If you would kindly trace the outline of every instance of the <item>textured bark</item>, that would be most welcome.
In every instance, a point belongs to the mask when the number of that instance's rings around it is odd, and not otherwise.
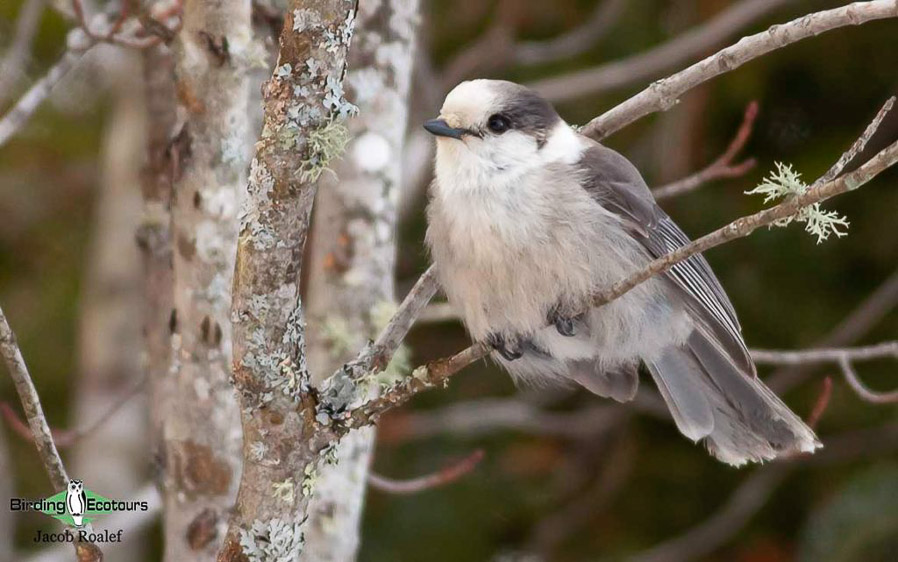
[[[306,366],[303,317],[298,288],[303,252],[318,176],[341,147],[341,139],[346,133],[339,117],[352,108],[342,97],[341,85],[355,14],[355,2],[343,0],[293,1],[286,14],[278,62],[270,80],[263,86],[264,122],[260,140],[256,144],[241,225],[233,290],[234,356],[234,382],[240,393],[244,444],[244,467],[235,511],[219,560],[297,560],[303,544],[302,524],[315,479],[318,458],[331,437],[314,430],[318,424]]]
[[[307,291],[308,337],[308,360],[313,386],[317,387],[377,334],[390,311],[394,309],[394,284],[396,208],[401,171],[401,157],[408,112],[408,99],[418,5],[417,0],[386,0],[380,4],[361,2],[357,18],[359,28],[350,53],[346,81],[349,98],[359,106],[360,114],[348,123],[353,138],[343,159],[332,168],[335,173],[323,176],[315,204]],[[336,445],[337,465],[322,466],[308,512],[303,561],[352,561],[359,545],[359,523],[364,502],[368,467],[375,437],[373,426],[352,431]]]
[[[247,106],[248,87],[246,71],[251,51],[250,1],[246,0],[225,0],[215,3],[191,0],[184,4],[183,26],[174,45],[176,82],[180,122],[171,143],[174,196],[172,206],[173,283],[170,391],[163,409],[164,523],[166,561],[213,560],[220,544],[239,481],[241,438],[236,398],[229,381],[231,373],[230,291],[237,237],[237,213],[245,184],[250,142]]]
[[[100,191],[94,214],[94,226],[84,282],[79,329],[79,374],[72,427],[90,428],[101,415],[130,393],[140,378],[141,326],[133,320],[139,316],[141,304],[139,255],[132,232],[141,212],[139,171],[143,160],[146,113],[140,78],[140,57],[136,52],[121,50],[109,59],[106,69],[110,76],[110,93],[113,99],[102,147]],[[77,443],[71,465],[72,475],[107,497],[129,497],[145,481],[146,453],[146,406],[142,395],[129,398],[117,411],[113,419],[94,428]],[[144,544],[141,536],[130,536],[126,545],[108,545],[105,554],[113,560],[125,557],[125,549],[132,558],[140,558]]]

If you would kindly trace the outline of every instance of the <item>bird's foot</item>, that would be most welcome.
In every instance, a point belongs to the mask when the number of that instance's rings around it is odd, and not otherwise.
[[[498,334],[492,333],[486,336],[486,342],[503,357],[506,361],[513,361],[522,357],[523,353],[520,349],[509,344],[504,337]]]
[[[555,326],[558,333],[566,337],[572,337],[576,335],[575,322],[581,319],[583,314],[572,317],[565,315],[556,306],[550,313],[548,319],[549,323]]]

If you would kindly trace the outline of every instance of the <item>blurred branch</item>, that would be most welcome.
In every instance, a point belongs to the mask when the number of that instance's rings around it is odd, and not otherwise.
[[[804,466],[819,466],[860,459],[873,450],[878,454],[895,450],[898,445],[898,424],[892,423],[875,428],[848,432],[827,438],[827,446],[813,455],[803,455],[758,468],[734,491],[720,509],[702,523],[673,538],[629,558],[634,562],[677,562],[698,559],[708,555],[734,537],[767,502],[776,489],[794,469]]]
[[[76,445],[79,441],[88,436],[111,419],[126,403],[143,389],[148,378],[144,375],[135,385],[114,401],[112,405],[91,423],[72,429],[49,429],[58,449],[64,449]],[[34,438],[27,424],[21,420],[8,402],[0,402],[0,415],[14,432],[27,441],[34,442]]]
[[[1,307],[0,309],[0,351],[20,399],[40,458],[55,490],[67,489],[68,476],[55,444],[35,387],[13,332]],[[103,555],[99,548],[92,543],[76,541],[74,546],[78,562],[102,561]]]
[[[749,61],[782,47],[827,31],[850,25],[858,25],[871,21],[898,16],[898,3],[894,0],[877,0],[868,2],[857,2],[835,9],[812,13],[787,23],[773,26],[763,32],[743,38],[734,44],[673,75],[655,82],[638,94],[590,121],[582,130],[583,134],[600,140],[640,118],[653,112],[668,110],[676,104],[680,95],[720,74],[731,71]],[[572,83],[565,85],[564,91],[573,91],[579,94],[590,91],[581,84]],[[535,83],[534,88],[546,95],[547,85]]]
[[[428,475],[406,480],[399,480],[388,478],[371,472],[368,477],[368,482],[374,488],[380,491],[392,494],[412,494],[447,485],[456,481],[474,470],[484,457],[484,451],[478,449],[468,456],[454,463],[448,465],[436,472]]]
[[[152,17],[148,18],[154,25],[146,25],[147,18],[132,31],[125,33],[122,29],[131,29],[133,20],[128,18],[127,2],[123,4],[123,8],[116,21],[109,22],[104,13],[96,16],[104,28],[103,32],[96,31],[89,26],[80,0],[73,0],[74,13],[79,26],[68,33],[66,51],[41,79],[36,82],[0,120],[0,147],[4,144],[24,126],[40,105],[49,95],[54,87],[76,64],[85,55],[100,43],[108,43],[140,49],[150,48],[162,42],[158,29],[163,28],[173,35],[180,26],[180,19],[171,27]],[[162,15],[167,19],[180,14],[180,2],[175,2],[176,9],[165,10]]]
[[[635,446],[625,437],[617,439],[618,442],[605,457],[603,465],[591,484],[574,496],[570,502],[540,520],[534,528],[528,549],[544,554],[546,558],[567,538],[583,530],[594,516],[603,511],[623,488],[632,473],[635,455]]]
[[[31,55],[32,43],[40,22],[45,0],[26,0],[20,8],[12,43],[0,62],[0,103],[7,99],[16,82],[24,73],[24,67]]]
[[[751,349],[752,359],[758,364],[795,365],[813,363],[837,363],[844,360],[853,361],[860,361],[884,358],[893,358],[898,359],[898,341],[889,341],[873,345],[857,347],[811,349],[799,351],[788,351],[757,349]]]
[[[827,335],[815,344],[819,347],[838,346],[847,346],[862,337],[898,304],[898,269],[860,304],[852,311]],[[783,392],[802,382],[809,373],[812,363],[800,363],[790,368],[779,369],[768,378],[769,387],[777,392]]]
[[[0,146],[4,145],[9,139],[21,129],[41,104],[49,95],[53,88],[95,44],[89,44],[81,48],[70,48],[63,55],[49,70],[45,76],[38,80],[0,120]]]
[[[859,396],[865,401],[877,404],[883,404],[898,403],[898,391],[894,391],[886,393],[881,393],[873,391],[864,385],[855,371],[850,361],[847,357],[844,356],[839,359],[839,365],[847,383],[855,392]]]
[[[513,48],[513,62],[522,65],[534,65],[554,62],[573,57],[587,51],[598,41],[605,36],[618,20],[622,14],[627,3],[623,0],[604,0],[597,3],[592,12],[582,24],[563,34],[551,39],[540,41],[519,41]]]
[[[500,0],[495,10],[495,21],[476,39],[451,58],[442,71],[440,81],[443,90],[448,90],[461,81],[473,75],[486,72],[503,64],[511,55],[514,49],[513,32],[513,22],[515,6],[510,0]]]
[[[645,83],[667,69],[676,66],[704,53],[738,32],[783,6],[795,2],[791,0],[743,0],[724,10],[710,20],[660,45],[633,56],[603,64],[599,66],[537,81],[529,85],[552,102],[560,102],[589,95],[593,96],[612,90]]]
[[[424,412],[400,413],[385,419],[382,432],[383,438],[401,440],[426,438],[445,433],[455,436],[478,437],[499,430],[520,431],[535,435],[566,437],[580,439],[592,439],[616,426],[625,410],[614,405],[603,404],[572,412],[550,412],[517,398],[495,399],[488,398],[467,401]]]
[[[732,162],[745,146],[751,134],[758,112],[758,105],[757,101],[752,101],[746,108],[742,122],[734,137],[723,154],[707,167],[696,173],[687,177],[652,190],[655,199],[660,200],[681,195],[692,191],[711,181],[718,179],[739,177],[745,174],[755,166],[756,162],[754,158],[750,158],[738,164]]]

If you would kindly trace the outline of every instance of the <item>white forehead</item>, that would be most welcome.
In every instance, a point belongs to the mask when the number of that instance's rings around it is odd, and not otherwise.
[[[476,121],[497,106],[501,100],[499,89],[494,81],[483,79],[461,82],[447,95],[441,110],[441,116],[446,117],[456,117],[466,123],[470,123]]]

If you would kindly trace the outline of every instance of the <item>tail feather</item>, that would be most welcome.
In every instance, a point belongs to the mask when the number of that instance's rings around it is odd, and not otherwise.
[[[737,466],[749,461],[768,460],[786,452],[810,452],[821,446],[812,430],[796,415],[758,378],[739,369],[719,347],[700,330],[695,330],[683,346],[665,350],[661,357],[649,363],[649,369],[672,413],[680,431],[693,440],[704,438],[709,451],[721,461]]]

